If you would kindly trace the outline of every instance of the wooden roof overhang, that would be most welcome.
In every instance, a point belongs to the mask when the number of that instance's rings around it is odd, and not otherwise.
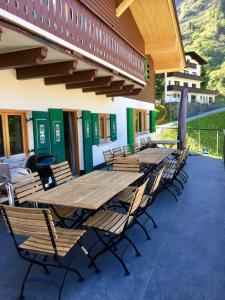
[[[1,20],[0,25],[0,70],[12,69],[16,69],[16,77],[18,80],[43,79],[43,83],[47,86],[60,84],[64,84],[67,90],[80,89],[84,92],[94,92],[98,95],[103,95],[107,96],[112,94],[119,95],[138,95],[144,86],[129,78],[121,75],[116,72],[106,68],[82,56],[77,55],[77,53],[71,52],[64,48],[49,42],[28,32],[23,31],[16,27]]]
[[[174,0],[120,0],[116,12],[117,17],[120,17],[126,9],[130,9],[145,43],[145,55],[151,55],[154,63],[155,72],[160,73],[176,71],[182,70],[186,67],[186,63],[182,40]]]

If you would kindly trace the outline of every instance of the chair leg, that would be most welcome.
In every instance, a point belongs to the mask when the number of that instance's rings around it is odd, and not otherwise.
[[[127,268],[124,262],[120,256],[111,248],[111,246],[104,241],[101,236],[98,232],[97,230],[94,230],[96,234],[101,241],[105,246],[106,250],[109,250],[119,261],[123,267],[125,271],[125,275],[127,276],[131,274],[130,273]],[[95,260],[96,258],[98,256],[95,256]]]
[[[137,257],[141,256],[141,255],[133,241],[127,236],[124,234],[123,233],[123,237],[131,244],[134,249],[136,253],[136,256],[139,256]]]
[[[78,241],[78,245],[79,245],[81,249],[88,258],[90,260],[90,264],[93,266],[94,266],[96,273],[100,273],[100,270],[99,269],[93,260],[93,258],[91,256],[88,251],[83,245],[80,241]]]
[[[172,184],[171,182],[171,187],[174,188],[174,189],[177,193],[178,196],[182,194],[181,191],[177,185],[173,182]]]
[[[30,264],[26,273],[23,280],[20,292],[19,300],[25,299],[24,298],[24,290],[26,281],[33,265],[35,259],[37,255],[35,254],[33,258],[30,262]]]
[[[170,187],[166,188],[167,191],[172,194],[172,195],[175,199],[177,203],[178,201],[177,196],[174,194],[175,193],[168,188]]]
[[[155,221],[151,215],[145,211],[144,212],[149,218],[152,222],[155,229],[156,228],[158,227]]]
[[[147,240],[151,240],[151,238],[145,227],[137,220],[136,219],[134,224],[136,224],[140,226],[143,230],[145,233]]]
[[[183,184],[180,180],[179,178],[178,180],[177,176],[175,180],[180,184],[180,185],[183,191],[184,188],[184,185]]]

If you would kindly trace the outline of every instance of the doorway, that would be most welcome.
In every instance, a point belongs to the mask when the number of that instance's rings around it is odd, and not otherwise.
[[[66,159],[69,163],[73,176],[79,176],[80,174],[79,161],[79,155],[78,138],[77,117],[77,112],[75,111],[64,111],[63,114],[64,124],[64,128],[65,148],[65,153]]]

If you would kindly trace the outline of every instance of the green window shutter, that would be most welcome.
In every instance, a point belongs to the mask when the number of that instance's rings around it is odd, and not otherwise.
[[[150,124],[150,132],[153,133],[156,131],[156,116],[155,111],[151,111],[149,112]]]
[[[35,154],[44,154],[49,153],[51,152],[50,137],[49,115],[48,112],[40,111],[33,111],[32,114],[33,126],[34,146],[34,150]]]
[[[116,114],[110,114],[110,137],[111,141],[113,141],[117,140],[117,121]]]
[[[93,170],[93,162],[92,143],[92,123],[91,112],[89,111],[82,111],[82,117],[83,135],[83,143],[84,161],[84,169],[85,173],[87,173]]]
[[[93,113],[91,114],[92,122],[92,144],[95,145],[99,145],[100,138],[99,137],[99,117],[98,113]]]
[[[135,141],[134,140],[134,126],[133,109],[131,108],[127,108],[127,142],[130,147],[132,153],[134,153],[134,149],[133,145]]]
[[[52,154],[56,156],[57,160],[57,162],[61,162],[65,161],[65,150],[64,131],[64,126],[63,111],[60,109],[49,109],[49,118],[50,126],[51,144]]]

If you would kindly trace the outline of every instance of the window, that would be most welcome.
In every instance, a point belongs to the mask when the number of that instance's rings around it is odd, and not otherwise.
[[[186,82],[184,82],[184,87],[188,87],[188,83]]]
[[[146,131],[147,129],[146,123],[147,119],[147,112],[144,110],[135,110],[134,116],[135,118],[135,129],[136,133],[140,133]]]
[[[179,81],[175,81],[175,85],[178,86],[180,85]]]
[[[9,156],[27,152],[27,146],[26,123],[26,117],[25,113],[13,112],[0,112],[0,156],[5,156],[9,157]]]
[[[192,84],[192,87],[195,88],[197,87],[196,84]]]
[[[107,140],[107,115],[105,114],[99,114],[99,134],[100,140],[102,139]]]

